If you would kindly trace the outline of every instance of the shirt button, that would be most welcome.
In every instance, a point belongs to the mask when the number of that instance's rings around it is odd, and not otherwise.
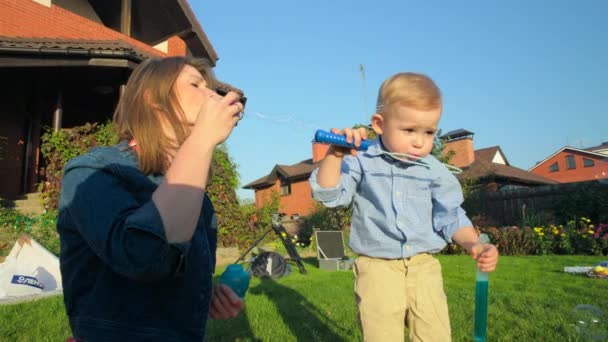
[[[397,191],[396,194],[396,196],[401,196],[401,192]]]

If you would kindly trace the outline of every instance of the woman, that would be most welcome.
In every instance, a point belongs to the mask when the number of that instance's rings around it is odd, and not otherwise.
[[[222,98],[215,91],[215,80],[209,66],[184,57],[145,60],[130,76],[113,118],[121,140],[117,146],[94,149],[70,161],[65,167],[57,226],[61,242],[60,263],[63,279],[65,305],[75,340],[84,341],[202,341],[204,337],[207,316],[218,319],[234,317],[243,309],[243,302],[226,286],[212,287],[212,279],[215,263],[217,223],[211,202],[205,191],[214,148],[227,139],[240,117],[243,107],[237,94],[232,91]]]

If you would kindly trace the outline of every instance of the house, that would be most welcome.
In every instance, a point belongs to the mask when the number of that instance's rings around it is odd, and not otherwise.
[[[529,172],[563,183],[579,182],[600,179],[608,179],[608,142],[603,142],[601,145],[583,149],[566,146],[562,148],[529,169]]]
[[[153,5],[144,0],[13,0],[0,2],[0,77],[4,85],[0,97],[0,198],[12,200],[34,191],[37,184],[44,178],[40,152],[41,127],[51,127],[56,130],[78,126],[88,122],[103,122],[111,118],[122,87],[132,71],[144,59],[155,56],[188,55],[208,60],[214,67],[218,58],[217,54],[190,8],[186,0],[157,0]],[[222,86],[231,89],[228,84]]]
[[[304,216],[312,212],[315,206],[315,202],[312,198],[311,188],[308,180],[313,170],[318,167],[319,162],[323,159],[329,146],[327,145],[313,142],[312,147],[313,158],[305,160],[292,165],[275,165],[269,174],[254,181],[244,186],[243,189],[255,190],[255,206],[259,208],[270,201],[274,193],[279,195],[279,204],[281,212],[291,217]]]
[[[489,190],[494,191],[507,190],[517,188],[533,187],[541,185],[554,184],[558,182],[510,165],[500,146],[494,146],[475,150],[473,140],[474,133],[463,129],[459,129],[446,133],[440,137],[444,144],[443,153],[447,154],[453,151],[453,156],[450,161],[452,165],[460,168],[464,171],[456,176],[461,183],[471,180],[483,185]]]
[[[496,146],[475,150],[473,146],[473,133],[465,130],[459,129],[441,136],[444,142],[444,153],[454,151],[451,163],[464,171],[456,177],[462,182],[471,178],[495,191],[520,187],[531,187],[548,184],[553,184],[557,182],[512,166],[510,164],[499,146]],[[313,143],[313,158],[305,160],[293,165],[275,165],[269,174],[254,181],[244,186],[245,189],[255,190],[255,204],[258,208],[269,202],[273,193],[278,193],[280,197],[280,210],[288,215],[307,215],[315,208],[315,202],[312,198],[311,189],[307,179],[324,157],[329,145]]]

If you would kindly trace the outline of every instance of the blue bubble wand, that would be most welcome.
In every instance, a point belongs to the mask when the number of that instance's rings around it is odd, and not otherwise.
[[[346,148],[355,149],[359,151],[366,151],[369,147],[371,141],[362,139],[359,146],[355,146],[354,142],[348,143],[345,135],[338,134],[322,130],[317,130],[314,137],[313,142],[329,144]],[[423,161],[417,156],[405,153],[382,151],[381,154],[387,155],[402,162],[425,167],[430,168],[428,164]],[[457,174],[463,172],[460,168],[444,163],[445,167],[453,173]]]

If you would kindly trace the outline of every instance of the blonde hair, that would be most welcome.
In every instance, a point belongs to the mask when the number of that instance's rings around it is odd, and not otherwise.
[[[209,88],[215,89],[216,81],[209,63],[204,60],[192,59],[188,57],[177,56],[164,58],[150,58],[141,63],[131,74],[122,94],[114,114],[113,122],[120,139],[129,141],[133,139],[138,143],[136,149],[140,169],[147,174],[155,174],[164,173],[169,165],[168,156],[170,151],[178,148],[185,140],[189,133],[189,128],[186,123],[183,110],[179,104],[174,86],[175,82],[185,65],[189,65],[200,71]],[[175,139],[169,139],[163,129],[163,122],[167,123],[175,131]]]
[[[377,107],[377,113],[382,114],[387,112],[387,108],[393,104],[397,104],[409,107],[418,110],[430,110],[440,108],[442,105],[441,92],[432,79],[425,75],[408,72],[396,74],[390,77],[383,82],[378,92]]]

